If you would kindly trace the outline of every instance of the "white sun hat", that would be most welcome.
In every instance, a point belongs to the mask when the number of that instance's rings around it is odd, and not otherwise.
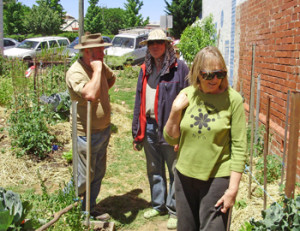
[[[167,37],[165,33],[162,29],[154,29],[156,30],[152,30],[149,34],[148,39],[140,42],[139,44],[141,45],[145,45],[149,42],[147,41],[161,40],[165,40],[167,42],[171,42],[172,40],[172,39]]]

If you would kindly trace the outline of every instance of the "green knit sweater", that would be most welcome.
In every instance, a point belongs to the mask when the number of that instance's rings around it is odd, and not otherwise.
[[[231,171],[239,172],[243,172],[246,159],[246,124],[245,115],[242,98],[239,93],[230,87],[222,93],[218,94],[206,94],[191,86],[181,90],[187,94],[189,101],[189,105],[183,113],[180,128],[181,136],[177,139],[170,137],[164,129],[164,139],[171,145],[179,144],[178,158],[176,166],[180,173],[186,176],[206,181],[210,178],[219,177],[230,176]]]

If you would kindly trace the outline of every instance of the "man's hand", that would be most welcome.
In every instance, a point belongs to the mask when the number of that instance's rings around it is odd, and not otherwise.
[[[133,149],[136,151],[140,151],[142,148],[143,147],[142,144],[138,144],[133,142]]]
[[[102,69],[102,65],[103,65],[102,61],[98,60],[91,60],[90,65],[94,73],[95,72],[100,72],[101,74]]]

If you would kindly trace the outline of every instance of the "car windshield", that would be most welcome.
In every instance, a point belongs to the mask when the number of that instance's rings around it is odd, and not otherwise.
[[[114,47],[118,47],[133,48],[134,44],[134,40],[133,38],[119,37],[115,37],[113,40],[112,44]]]
[[[79,43],[79,38],[77,38],[71,43],[69,43],[71,44],[66,47],[70,48],[75,48],[73,47]]]
[[[38,44],[39,43],[35,41],[25,40],[24,41],[20,43],[17,47],[17,48],[28,49],[32,50],[35,49]]]

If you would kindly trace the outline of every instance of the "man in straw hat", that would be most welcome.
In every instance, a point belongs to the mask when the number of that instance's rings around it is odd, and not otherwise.
[[[144,217],[148,219],[168,212],[170,216],[167,225],[168,229],[176,229],[177,223],[174,186],[173,187],[174,178],[173,169],[175,160],[177,155],[173,146],[171,146],[164,140],[163,133],[164,126],[168,118],[173,101],[182,88],[188,87],[188,82],[185,78],[188,74],[188,68],[184,62],[177,59],[171,41],[161,29],[157,29],[150,32],[147,40],[141,42],[140,44],[147,44],[147,50],[144,63],[141,68],[137,83],[136,98],[132,125],[133,145],[134,150],[140,150],[143,145],[147,162],[147,171],[151,192],[151,198],[152,208],[144,213]],[[168,191],[166,176],[165,163],[168,168],[170,182]]]
[[[108,90],[114,85],[116,77],[112,71],[103,61],[105,47],[112,45],[109,43],[105,43],[100,33],[94,34],[86,33],[81,39],[81,43],[75,46],[75,49],[80,49],[82,56],[71,66],[66,75],[66,81],[70,96],[73,101],[78,101],[77,112],[77,125],[78,161],[78,194],[84,196],[83,203],[83,209],[85,209],[86,199],[85,201],[86,178],[86,159],[87,141],[86,137],[87,131],[87,101],[91,101],[91,114],[92,119],[91,124],[91,176],[90,215],[100,220],[105,220],[109,219],[109,214],[101,214],[96,211],[96,199],[100,191],[101,183],[106,171],[106,157],[107,147],[110,137],[110,115],[111,113]]]

